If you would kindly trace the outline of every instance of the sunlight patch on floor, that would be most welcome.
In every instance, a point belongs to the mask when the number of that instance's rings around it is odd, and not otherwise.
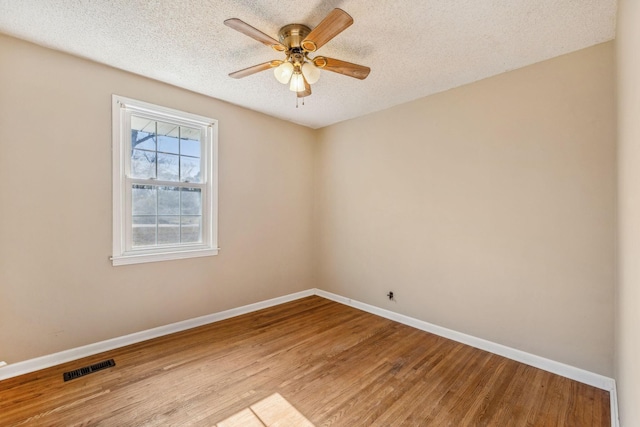
[[[270,396],[218,423],[216,427],[314,427],[314,425],[308,420],[294,407],[284,398],[279,393],[275,393]]]

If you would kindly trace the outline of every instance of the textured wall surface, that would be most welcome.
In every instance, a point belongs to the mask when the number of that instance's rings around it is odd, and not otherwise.
[[[607,376],[613,376],[613,326],[616,214],[615,123],[613,42],[597,46],[321,130],[317,172],[319,258],[318,275],[322,289]],[[396,302],[389,302],[385,296],[389,290],[395,291]]]

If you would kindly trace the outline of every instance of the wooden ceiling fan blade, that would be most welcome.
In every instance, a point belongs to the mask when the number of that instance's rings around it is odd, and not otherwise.
[[[283,61],[277,60],[272,61],[256,65],[234,72],[230,73],[229,76],[233,78],[239,79],[265,70],[276,67],[283,63]]]
[[[336,59],[319,56],[313,59],[313,64],[321,69],[338,73],[363,80],[370,74],[370,68],[368,67],[348,62]]]
[[[286,51],[286,47],[279,42],[273,38],[264,33],[241,20],[237,18],[232,18],[224,21],[224,24],[231,28],[248,36],[272,48],[277,51],[283,52]]]
[[[305,89],[306,90],[297,92],[297,97],[299,98],[303,98],[311,95],[311,86],[303,76],[305,87]]]
[[[352,17],[344,11],[342,9],[336,8],[329,13],[307,36],[301,43],[302,48],[310,52],[314,52],[347,28],[354,22]]]

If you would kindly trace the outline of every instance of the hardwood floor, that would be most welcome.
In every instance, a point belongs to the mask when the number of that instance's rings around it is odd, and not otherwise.
[[[520,363],[314,296],[213,324],[133,345],[0,382],[0,426],[42,425],[165,426],[169,425],[220,426],[272,425],[277,419],[281,426],[555,426],[608,426],[610,422],[609,393]],[[64,383],[62,373],[111,358],[117,365]]]

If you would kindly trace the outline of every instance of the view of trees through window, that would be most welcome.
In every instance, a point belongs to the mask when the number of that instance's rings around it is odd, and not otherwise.
[[[130,176],[138,182],[132,184],[131,198],[132,214],[132,246],[137,247],[198,243],[202,241],[202,191],[200,187],[184,185],[187,183],[201,183],[201,153],[200,130],[168,123],[131,116],[131,141]]]

